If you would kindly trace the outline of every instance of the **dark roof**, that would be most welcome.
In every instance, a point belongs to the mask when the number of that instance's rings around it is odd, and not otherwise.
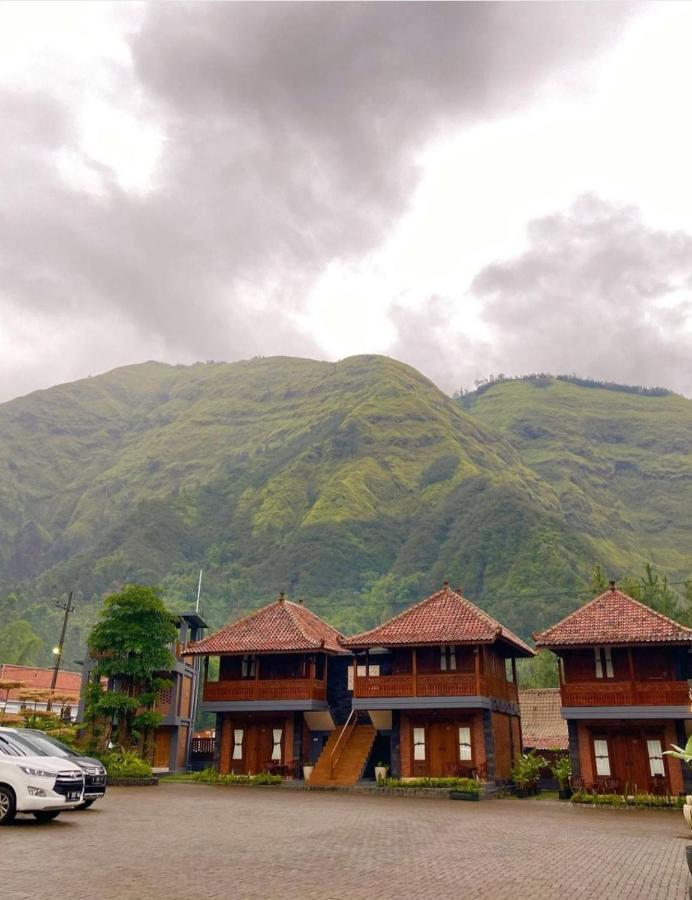
[[[692,642],[692,630],[648,607],[619,590],[613,583],[610,588],[550,628],[534,635],[537,647],[555,647],[603,645],[670,644],[686,644]]]
[[[568,750],[568,732],[567,723],[561,716],[561,700],[559,688],[520,690],[519,695],[523,749],[551,750],[556,749]]]
[[[343,652],[338,640],[343,636],[304,606],[286,600],[282,598],[200,640],[189,645],[182,655],[210,655],[271,652],[303,652],[323,649],[328,652]]]
[[[504,641],[523,656],[532,656],[533,652],[530,647],[490,616],[445,583],[442,589],[376,628],[348,638],[342,641],[343,645],[352,649],[372,647],[415,646],[441,644],[490,644],[496,641]]]

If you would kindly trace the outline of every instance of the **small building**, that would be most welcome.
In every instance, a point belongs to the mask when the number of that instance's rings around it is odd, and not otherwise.
[[[352,667],[353,718],[364,717],[375,731],[373,758],[390,766],[392,774],[403,778],[469,776],[488,782],[510,780],[513,762],[521,752],[522,744],[515,658],[534,656],[533,652],[525,643],[446,583],[442,589],[376,628],[342,641],[355,655]],[[347,736],[343,755],[348,756],[348,742],[354,739]]]
[[[50,702],[51,690],[54,668],[41,668],[10,664],[0,664],[0,711],[8,715],[15,715],[26,709],[46,712],[49,702],[53,711],[62,711],[65,717],[73,721],[77,719],[82,673],[63,670],[59,670],[54,691],[56,702]],[[3,682],[16,685],[6,689],[2,687]]]
[[[315,762],[331,733],[348,715],[348,695],[346,689],[346,674],[349,654],[339,645],[341,634],[300,603],[292,603],[281,594],[277,600],[188,647],[185,652],[186,658],[204,658],[205,672],[201,711],[216,713],[215,760],[220,773],[251,774],[269,771],[288,776],[300,775],[303,766]],[[209,657],[218,657],[218,677],[210,677]]]
[[[569,749],[567,724],[561,714],[561,697],[559,688],[528,689],[519,690],[519,703],[522,727],[523,748],[524,752],[536,751],[550,761],[554,761],[554,757],[563,755]]]
[[[551,649],[559,658],[561,715],[567,722],[573,778],[577,786],[619,792],[690,793],[689,775],[677,759],[662,754],[673,744],[685,746],[692,719],[688,681],[692,646],[692,630],[642,604],[621,591],[611,581],[610,588],[550,628],[534,636],[537,647]]]
[[[184,652],[189,644],[200,639],[207,623],[196,613],[188,613],[173,616],[178,630],[178,636],[169,648],[174,658],[174,664],[171,670],[158,673],[159,677],[171,682],[169,686],[160,691],[154,704],[153,711],[162,715],[162,720],[154,732],[152,766],[157,773],[186,771],[189,759],[196,712],[200,667],[197,659],[185,656]],[[88,658],[83,664],[82,685],[86,686],[96,665],[96,659]],[[82,698],[79,709],[79,719],[83,721],[84,703]]]

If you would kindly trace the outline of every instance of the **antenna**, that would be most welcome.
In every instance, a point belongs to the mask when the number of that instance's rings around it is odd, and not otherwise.
[[[203,569],[200,569],[198,585],[197,597],[196,602],[196,606],[195,610],[198,615],[199,609],[201,590],[202,581]]]

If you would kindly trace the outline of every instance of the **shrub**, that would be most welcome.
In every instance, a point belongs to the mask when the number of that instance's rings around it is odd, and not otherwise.
[[[191,777],[194,781],[203,783],[232,785],[236,784],[257,786],[276,785],[280,784],[282,780],[281,776],[267,773],[259,773],[255,775],[245,775],[223,774],[218,773],[214,768],[209,767],[199,772],[193,773]]]
[[[100,759],[105,767],[109,776],[117,778],[150,778],[152,774],[151,766],[134,752],[121,749],[113,752],[101,755]]]
[[[541,769],[547,766],[547,761],[543,757],[538,755],[534,750],[529,753],[521,755],[515,763],[512,769],[512,778],[515,783],[520,789],[535,786],[539,779]]]
[[[617,794],[598,794],[581,791],[573,793],[571,802],[584,805],[620,807],[653,808],[681,808],[684,804],[685,798],[665,795],[639,794],[629,796]]]
[[[480,784],[475,779],[469,778],[420,778],[403,780],[391,778],[385,778],[377,782],[378,787],[399,789],[418,788],[440,788],[458,791],[476,793],[480,793]]]
[[[559,756],[551,767],[551,772],[556,779],[563,790],[569,785],[569,778],[571,774],[571,762],[568,755]]]

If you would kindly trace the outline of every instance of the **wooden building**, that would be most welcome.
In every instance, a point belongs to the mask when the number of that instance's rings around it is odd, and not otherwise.
[[[313,762],[319,755],[329,735],[349,712],[342,707],[348,699],[345,690],[348,653],[339,644],[340,634],[303,605],[288,601],[282,594],[276,601],[187,648],[186,657],[205,658],[205,675],[201,710],[216,713],[216,762],[221,773],[250,774],[269,771],[289,776],[300,775],[303,765]],[[210,678],[209,657],[218,657],[218,677]]]
[[[692,787],[684,782],[690,778],[678,760],[662,754],[672,744],[685,745],[692,717],[688,680],[692,647],[692,630],[638,602],[619,590],[612,581],[609,589],[549,629],[534,636],[538,648],[548,648],[559,656],[561,715],[567,722],[573,775],[576,785],[616,792],[689,793]]]
[[[350,682],[352,689],[352,715],[337,739],[329,768],[321,759],[314,773],[321,783],[345,783],[367,772],[367,766],[380,761],[390,767],[393,776],[418,777],[476,776],[483,781],[502,781],[510,779],[512,765],[522,748],[515,659],[534,655],[527,645],[446,583],[441,590],[378,627],[341,642],[354,653]],[[345,771],[341,759],[349,759],[350,771]],[[367,729],[371,729],[371,747],[367,747]],[[363,749],[349,753],[352,742]]]

